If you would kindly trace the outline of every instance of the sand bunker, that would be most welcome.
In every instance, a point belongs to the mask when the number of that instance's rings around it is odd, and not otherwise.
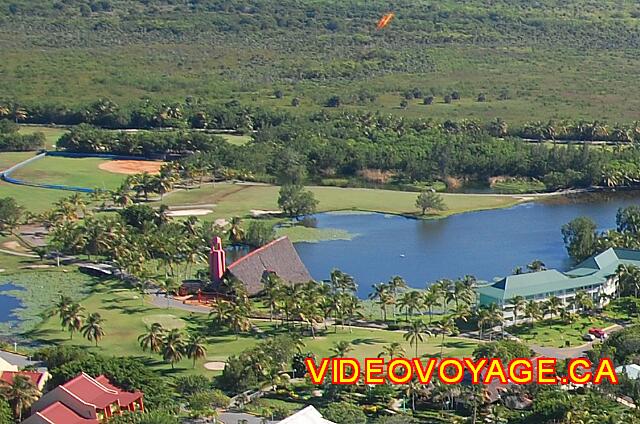
[[[196,216],[201,216],[209,214],[213,212],[211,209],[186,209],[182,210],[172,210],[167,212],[167,215],[173,217]]]
[[[17,242],[15,241],[8,241],[4,243],[3,242],[2,247],[6,249],[21,252],[26,252],[27,250],[21,245]]]
[[[212,361],[204,364],[204,366],[207,370],[214,371],[223,371],[225,367],[226,363],[224,362],[216,361]]]
[[[142,173],[146,172],[150,174],[158,174],[161,168],[164,164],[164,162],[152,161],[130,160],[112,160],[101,163],[98,167],[102,170],[114,173],[130,175]]]

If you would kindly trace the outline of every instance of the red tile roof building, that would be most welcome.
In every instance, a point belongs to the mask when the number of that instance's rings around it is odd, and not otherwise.
[[[28,378],[33,385],[38,388],[38,390],[42,391],[46,382],[50,376],[47,372],[29,371],[2,371],[0,374],[0,381],[4,382],[10,385],[13,384],[14,377],[18,375],[24,376]]]
[[[108,421],[113,415],[119,415],[125,411],[144,411],[143,396],[142,392],[126,392],[111,384],[108,378],[102,375],[94,379],[86,373],[82,373],[68,382],[55,388],[47,393],[32,406],[32,415],[22,423],[26,424],[59,424],[102,423]]]

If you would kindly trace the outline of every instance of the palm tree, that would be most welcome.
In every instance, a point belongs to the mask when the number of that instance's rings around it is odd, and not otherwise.
[[[436,324],[435,330],[441,335],[440,358],[444,357],[443,356],[444,342],[445,336],[450,335],[456,331],[456,327],[455,323],[452,318],[447,318],[446,320],[442,320]]]
[[[622,264],[618,266],[615,274],[618,281],[618,292],[624,294],[631,292],[633,289],[634,297],[638,297],[638,293],[640,290],[640,268],[632,265]]]
[[[398,276],[393,276],[387,284],[387,286],[392,297],[393,315],[395,321],[396,315],[396,302],[399,289],[406,289],[408,286],[406,282],[402,277]]]
[[[81,327],[82,335],[90,341],[94,340],[97,348],[99,340],[103,338],[105,334],[104,329],[101,327],[104,321],[101,317],[99,313],[91,313],[87,318],[86,323]]]
[[[84,311],[84,307],[77,303],[72,303],[68,308],[63,315],[62,320],[62,325],[67,328],[70,333],[70,338],[73,339],[73,334],[81,329],[84,317],[82,313]]]
[[[406,354],[404,349],[399,342],[391,342],[393,343],[383,346],[383,350],[378,354],[378,357],[389,357],[389,359],[393,359],[395,357],[400,357]]]
[[[375,300],[377,299],[377,301],[380,306],[382,314],[382,318],[385,323],[387,320],[387,312],[386,308],[391,303],[393,299],[388,287],[385,283],[379,283],[372,286],[374,290],[369,296],[370,299]]]
[[[231,221],[231,226],[229,230],[229,239],[231,243],[235,244],[239,244],[243,242],[245,238],[245,231],[241,225],[241,217],[233,217]]]
[[[72,298],[61,294],[59,300],[54,307],[53,313],[58,315],[61,320],[63,320],[63,318],[67,312],[70,306],[74,303]],[[63,327],[64,329],[64,324]]]
[[[514,320],[514,325],[517,325],[517,319],[519,312],[523,311],[526,305],[526,301],[524,297],[518,295],[509,300],[509,302],[513,309],[512,309]]]
[[[166,335],[163,340],[161,350],[162,356],[165,361],[171,364],[172,369],[174,369],[174,365],[182,359],[185,346],[184,343],[182,334],[179,329],[171,329]]]
[[[22,415],[23,411],[31,407],[31,405],[39,399],[41,395],[40,391],[34,385],[29,378],[23,375],[15,375],[11,384],[3,382],[0,386],[0,395],[9,402],[13,408],[14,416],[17,418],[18,422],[22,422]]]
[[[282,290],[283,282],[274,272],[267,272],[262,276],[262,281],[264,288],[264,293],[265,299],[269,307],[269,317],[270,321],[273,321],[274,310],[278,307],[278,303],[280,296]]]
[[[438,304],[438,294],[433,290],[429,289],[422,295],[422,304],[427,308],[429,315],[429,324],[431,324],[433,315],[433,307]]]
[[[556,296],[550,296],[546,302],[546,308],[550,314],[552,319],[559,313],[561,308],[562,308],[562,300]]]
[[[144,351],[150,350],[148,351],[155,353],[159,353],[161,350],[165,331],[163,327],[160,323],[153,323],[148,329],[147,333],[140,335],[138,338],[139,343],[143,350]]]
[[[537,320],[542,318],[542,312],[539,303],[534,300],[529,300],[526,304],[524,311],[525,317],[529,319],[530,326],[533,326],[533,320]]]
[[[576,292],[574,299],[574,303],[578,308],[584,312],[591,310],[595,306],[592,298],[585,290],[580,290]]]
[[[357,285],[355,281],[354,277],[337,269],[333,269],[330,275],[330,280],[332,288],[334,292],[355,292],[357,289]]]
[[[409,315],[413,315],[417,312],[419,312],[422,305],[423,298],[422,293],[414,290],[403,293],[402,297],[399,299],[398,304],[401,311],[404,310],[405,312],[405,320],[408,321],[409,319]]]
[[[405,385],[405,395],[411,398],[411,407],[412,411],[415,411],[415,404],[416,396],[424,389],[423,385],[419,383],[416,379],[412,379],[409,383]]]
[[[527,265],[527,269],[531,272],[536,272],[543,271],[546,269],[546,265],[540,260],[534,260],[529,264]]]
[[[448,302],[453,301],[455,305],[455,309],[458,309],[460,301],[468,305],[471,304],[473,295],[471,290],[463,281],[459,280],[454,282],[451,290],[446,292],[446,297]]]
[[[334,345],[330,350],[332,353],[332,358],[340,358],[344,357],[350,352],[354,349],[353,348],[350,342],[346,341],[343,340],[336,343]]]
[[[193,359],[193,368],[195,368],[196,362],[197,360],[206,357],[206,348],[204,344],[205,340],[202,336],[195,334],[191,334],[186,343],[185,349],[185,353],[187,357]]]
[[[431,334],[426,328],[424,324],[421,320],[417,319],[412,321],[410,326],[406,333],[404,334],[403,338],[409,342],[411,346],[415,345],[415,357],[418,358],[418,344],[424,341],[425,336],[430,336]]]

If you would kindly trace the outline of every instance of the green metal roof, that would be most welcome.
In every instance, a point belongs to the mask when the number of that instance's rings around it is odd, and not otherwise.
[[[488,286],[478,288],[478,293],[495,299],[505,301],[517,296],[533,296],[563,290],[578,289],[593,285],[604,283],[610,275],[614,275],[619,264],[628,264],[640,267],[640,251],[625,249],[615,249],[611,248],[584,261],[571,270],[564,273],[556,270],[552,270],[508,276]]]

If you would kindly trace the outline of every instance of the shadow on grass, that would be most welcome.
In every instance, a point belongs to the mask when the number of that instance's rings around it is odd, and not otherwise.
[[[474,343],[458,340],[456,341],[445,341],[444,346],[447,348],[455,348],[462,349],[472,347],[476,345]]]
[[[386,343],[384,339],[374,338],[356,338],[351,341],[351,344],[356,346],[361,345],[370,345]]]

